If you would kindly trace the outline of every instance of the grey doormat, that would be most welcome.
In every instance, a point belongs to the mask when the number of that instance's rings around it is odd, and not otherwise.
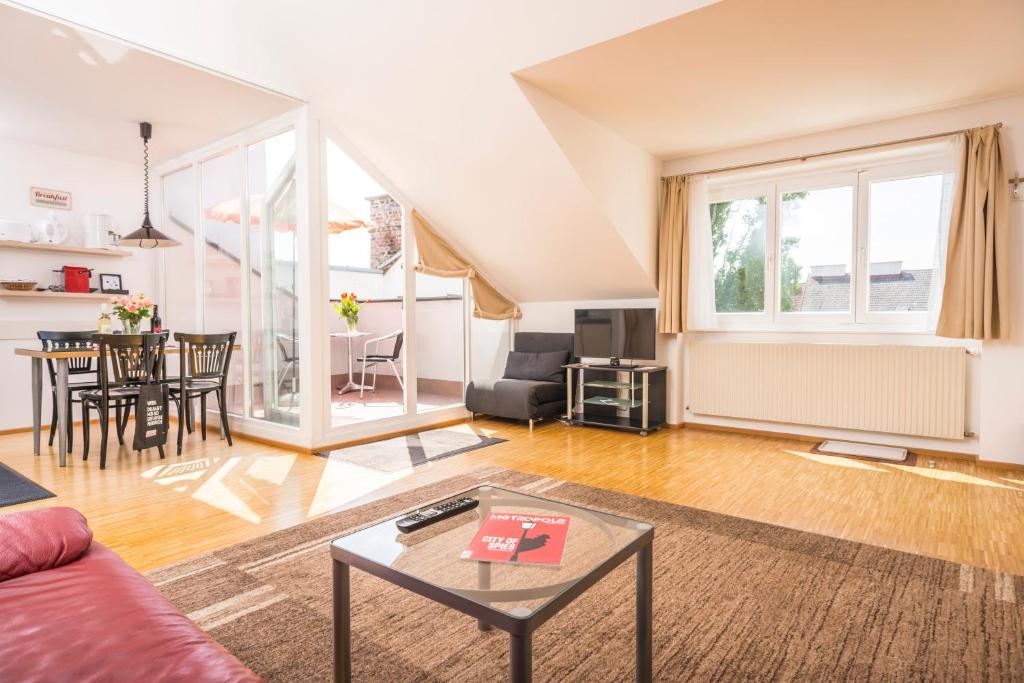
[[[508,440],[475,433],[467,425],[457,425],[334,450],[315,453],[320,457],[347,462],[384,472],[395,472],[507,441]]]
[[[53,497],[56,495],[0,462],[0,507],[16,505],[21,503]]]

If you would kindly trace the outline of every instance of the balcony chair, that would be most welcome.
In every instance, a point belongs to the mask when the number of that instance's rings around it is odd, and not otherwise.
[[[132,335],[96,334],[92,338],[99,346],[98,373],[100,379],[99,388],[81,392],[83,420],[83,462],[88,459],[90,444],[90,409],[95,408],[99,415],[101,433],[100,456],[100,470],[105,469],[109,424],[110,407],[114,405],[117,411],[116,427],[119,443],[124,444],[123,435],[132,406],[138,404],[139,388],[141,384],[162,381],[164,369],[164,354],[167,337],[165,333]],[[159,445],[160,458],[165,458],[163,448]]]
[[[92,357],[68,359],[68,397],[67,448],[71,451],[73,440],[73,427],[72,408],[74,403],[81,403],[80,392],[98,388],[99,384]],[[95,333],[91,331],[37,331],[37,336],[41,342],[43,351],[80,350],[92,348],[92,337]],[[47,359],[46,363],[51,385],[51,421],[49,435],[49,446],[53,445],[57,425],[56,370],[53,359]],[[118,408],[118,423],[120,423],[120,409]]]
[[[173,338],[181,345],[181,370],[177,382],[169,381],[170,397],[175,403],[178,415],[177,454],[181,454],[186,423],[192,423],[192,400],[200,398],[201,439],[207,440],[206,405],[207,394],[214,394],[218,402],[222,432],[229,446],[233,446],[227,416],[226,395],[227,377],[236,336],[235,332],[219,334],[197,334],[175,333]]]
[[[386,362],[390,367],[404,392],[404,382],[395,362],[399,359],[405,334],[401,331],[396,331],[380,337],[369,339],[364,346],[364,357],[356,359],[362,363],[362,376],[360,384],[360,398],[362,398],[365,387],[366,372],[368,367],[373,370],[373,378],[372,391],[376,390],[377,366]],[[382,354],[378,352],[380,343],[394,338],[395,342],[391,354]]]
[[[290,390],[289,395],[293,400],[298,391],[298,365],[299,361],[298,348],[298,341],[295,337],[278,332],[276,336],[278,347],[281,353],[283,363],[278,382],[278,397],[282,396],[285,392],[283,390],[286,384],[290,379]]]

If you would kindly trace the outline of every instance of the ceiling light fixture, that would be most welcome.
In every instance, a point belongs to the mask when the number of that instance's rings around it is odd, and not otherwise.
[[[121,246],[143,248],[158,248],[179,246],[180,242],[167,236],[155,228],[151,222],[149,212],[149,163],[148,142],[152,135],[152,125],[147,122],[140,122],[140,134],[144,143],[144,217],[140,228],[119,239],[117,244]]]

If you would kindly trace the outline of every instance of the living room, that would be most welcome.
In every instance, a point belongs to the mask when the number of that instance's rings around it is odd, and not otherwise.
[[[0,639],[0,680],[795,680],[1016,680],[1023,670],[1024,482],[1021,243],[1013,233],[1024,222],[1024,78],[1014,51],[1024,36],[1024,9],[1018,1],[817,3],[806,0],[667,0],[638,7],[606,2],[506,7],[475,3],[405,4],[143,3],[2,2],[4,49],[0,135],[0,360],[10,387],[0,401],[0,610],[12,625]]]

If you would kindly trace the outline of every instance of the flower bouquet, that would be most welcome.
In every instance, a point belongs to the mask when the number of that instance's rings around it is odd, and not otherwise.
[[[140,293],[134,296],[122,295],[112,297],[113,313],[121,320],[125,334],[140,334],[140,320],[150,317],[154,302],[143,294]]]
[[[343,292],[340,296],[340,301],[333,304],[334,310],[338,313],[339,317],[346,320],[349,332],[356,332],[359,317],[360,305],[356,298],[355,293],[349,293]]]

